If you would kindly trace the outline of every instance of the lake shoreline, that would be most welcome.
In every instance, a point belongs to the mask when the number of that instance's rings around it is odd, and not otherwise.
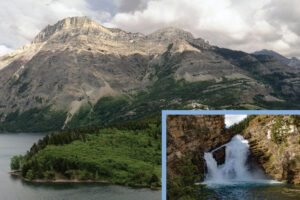
[[[30,183],[46,183],[44,184],[51,183],[55,184],[72,183],[77,184],[84,183],[88,183],[92,184],[95,183],[107,184],[123,186],[132,188],[137,189],[150,189],[154,191],[158,191],[161,190],[161,187],[146,187],[142,185],[137,185],[131,186],[127,185],[115,184],[108,181],[102,180],[88,180],[70,179],[55,179],[51,180],[47,179],[34,179],[32,180],[24,178],[20,173],[20,171],[11,171],[7,173],[14,177],[18,178],[23,181]]]

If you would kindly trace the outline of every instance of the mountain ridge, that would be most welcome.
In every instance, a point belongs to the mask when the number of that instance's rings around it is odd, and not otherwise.
[[[120,29],[109,29],[86,17],[63,19],[53,25],[48,26],[39,33],[32,43],[17,51],[0,58],[0,81],[5,84],[0,85],[0,128],[6,129],[23,124],[21,130],[28,128],[22,123],[29,118],[53,119],[53,115],[60,119],[56,128],[83,126],[89,124],[102,124],[111,123],[117,120],[126,120],[143,117],[159,113],[161,109],[174,108],[185,108],[250,109],[258,109],[299,108],[300,72],[298,68],[289,66],[267,56],[258,55],[212,46],[203,39],[194,37],[191,33],[172,27],[165,28],[148,35],[127,32]]]
[[[257,51],[251,54],[257,55],[261,55],[270,56],[276,59],[283,64],[286,65],[294,67],[300,67],[300,60],[295,57],[289,58],[286,57],[272,50],[265,49],[258,51]]]
[[[54,34],[60,31],[77,28],[91,28],[93,27],[104,30],[102,31],[108,33],[109,33],[109,30],[105,28],[96,22],[92,20],[87,17],[70,17],[72,18],[67,18],[63,19],[52,25],[49,25],[44,28],[33,40],[33,43],[37,43],[42,42],[48,39]]]

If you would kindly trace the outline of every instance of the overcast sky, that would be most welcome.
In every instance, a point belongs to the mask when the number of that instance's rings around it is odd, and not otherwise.
[[[228,127],[232,126],[232,125],[237,123],[241,121],[247,117],[247,115],[225,115],[225,123],[226,127]]]
[[[63,18],[73,16],[88,16],[101,23],[107,26],[114,27],[118,27],[128,31],[135,32],[149,33],[159,28],[167,26],[173,26],[184,29],[193,33],[195,37],[200,37],[207,40],[212,44],[233,49],[239,49],[248,52],[252,52],[256,50],[267,49],[275,50],[284,55],[300,57],[300,0],[37,0],[1,0],[0,3],[1,10],[0,15],[0,54],[10,51],[30,42],[36,34],[48,24],[52,24]]]

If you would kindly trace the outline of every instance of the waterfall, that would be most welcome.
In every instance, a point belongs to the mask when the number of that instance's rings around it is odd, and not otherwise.
[[[247,164],[247,160],[249,155],[249,146],[248,141],[244,139],[241,135],[237,135],[232,138],[230,142],[224,145],[204,154],[204,158],[206,162],[207,168],[207,172],[206,177],[204,183],[209,184],[230,184],[239,183],[260,182],[260,183],[268,181],[269,184],[271,180],[267,180],[264,174],[258,171],[250,170]],[[218,166],[216,161],[213,156],[213,152],[220,149],[221,147],[225,147],[225,160],[224,164]]]

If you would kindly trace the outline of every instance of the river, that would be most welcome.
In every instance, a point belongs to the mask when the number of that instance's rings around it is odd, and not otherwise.
[[[10,158],[15,155],[24,154],[31,146],[36,141],[44,136],[44,134],[21,133],[17,134],[9,133],[0,133],[0,199],[7,200],[66,200],[70,199],[75,200],[128,200],[161,200],[161,191],[155,191],[148,189],[136,189],[114,185],[102,184],[86,184],[74,183],[62,184],[54,183],[56,184],[27,183],[15,178],[11,177],[8,172],[10,171]]]

